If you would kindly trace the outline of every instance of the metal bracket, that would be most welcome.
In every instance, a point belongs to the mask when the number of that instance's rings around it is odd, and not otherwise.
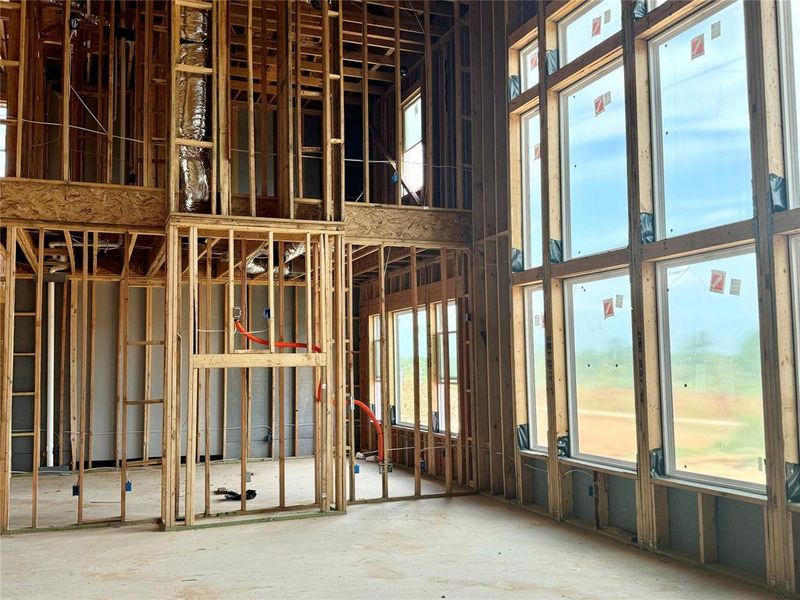
[[[241,307],[237,306],[234,306],[232,310],[233,314],[233,317],[234,321],[240,321],[241,319]]]
[[[788,203],[786,191],[786,183],[784,178],[771,172],[769,176],[770,193],[772,212],[781,212],[786,211],[788,207]]]
[[[786,481],[787,501],[794,503],[800,502],[800,464],[787,462],[785,465],[786,477]]]
[[[644,212],[639,214],[640,236],[640,242],[643,244],[649,244],[655,242],[655,238],[654,217],[653,213],[648,212]]]
[[[521,272],[525,270],[524,259],[523,253],[521,249],[516,248],[512,248],[511,257],[511,269],[512,273]]]
[[[571,453],[569,435],[557,437],[557,457],[570,457]]]
[[[529,425],[526,423],[518,425],[517,430],[517,436],[518,448],[521,450],[528,450],[530,446]]]
[[[651,450],[650,451],[650,473],[652,477],[662,477],[666,475],[664,459],[664,453],[662,448],[656,448]]]
[[[511,75],[509,78],[509,100],[512,100],[519,96],[521,92],[521,88],[520,79],[518,75]]]
[[[378,463],[379,469],[379,473],[383,474],[385,469],[389,473],[393,472],[393,467],[392,463],[387,460]]]
[[[558,49],[554,49],[550,50],[547,50],[545,54],[547,71],[547,74],[550,75],[554,74],[559,68],[558,53]]]
[[[559,240],[555,240],[551,239],[549,242],[549,256],[551,264],[557,264],[563,262],[563,255],[562,242]]]

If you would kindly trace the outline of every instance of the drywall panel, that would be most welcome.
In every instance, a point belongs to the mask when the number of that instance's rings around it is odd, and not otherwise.
[[[669,530],[670,548],[694,556],[699,557],[698,519],[698,499],[696,493],[674,488],[667,488],[667,503],[669,518]]]
[[[763,508],[760,506],[719,497],[717,497],[717,526],[718,556],[719,562],[727,566],[761,577],[766,577],[765,537]]]
[[[611,476],[609,476],[607,481],[608,493],[608,516],[610,525],[634,534],[636,533],[636,502],[635,481],[631,479]]]
[[[595,521],[595,495],[593,475],[585,471],[575,469],[572,473],[573,503],[573,517],[593,524]]]

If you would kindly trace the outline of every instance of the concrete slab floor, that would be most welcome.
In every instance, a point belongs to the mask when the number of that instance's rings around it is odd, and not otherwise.
[[[77,498],[72,495],[72,485],[78,481],[76,472],[65,475],[42,475],[39,479],[39,527],[62,527],[77,523]],[[84,472],[84,518],[88,520],[117,518],[120,513],[120,471],[111,469],[98,469]],[[160,517],[161,487],[161,469],[157,466],[128,469],[128,478],[132,483],[132,490],[126,494],[126,516],[128,520],[154,519]],[[279,506],[279,462],[271,460],[249,460],[246,469],[254,475],[247,487],[257,491],[257,498],[247,503],[250,510],[275,507]],[[286,459],[286,505],[314,504],[314,459],[305,457]],[[10,525],[12,530],[29,528],[31,524],[31,476],[13,476],[11,482]],[[359,472],[356,476],[356,500],[381,498],[382,482],[377,463],[359,460]],[[210,488],[212,492],[221,486],[238,492],[241,486],[241,462],[212,462]],[[414,472],[397,466],[389,475],[389,497],[409,496],[414,494]],[[195,514],[204,511],[205,464],[197,464]],[[446,492],[443,481],[422,477],[422,494],[436,494]],[[211,513],[238,509],[236,504],[225,500],[223,496],[211,495]],[[185,491],[185,466],[181,471],[181,499]]]
[[[480,496],[353,506],[345,516],[253,524],[180,532],[159,533],[140,528],[98,529],[18,535],[0,538],[0,595],[3,599],[138,598],[216,599],[245,598],[504,598],[569,599],[620,598],[651,599],[753,599],[777,597],[761,590],[573,528]]]

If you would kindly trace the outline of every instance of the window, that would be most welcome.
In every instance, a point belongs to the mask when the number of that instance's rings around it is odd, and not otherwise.
[[[525,339],[529,437],[529,444],[531,449],[548,450],[548,430],[546,384],[546,373],[544,303],[544,294],[541,286],[532,286],[525,288],[525,311],[526,335]]]
[[[522,116],[522,190],[524,221],[523,228],[525,263],[526,268],[541,266],[543,261],[542,230],[541,172],[540,129],[539,111],[532,111]]]
[[[743,9],[741,1],[723,3],[722,7],[674,28],[651,43],[654,171],[654,187],[656,202],[656,224],[659,237],[668,237],[753,218],[748,101]]]
[[[628,237],[627,218],[627,173],[623,71],[621,64],[616,63],[561,94],[561,121],[563,146],[562,165],[562,177],[564,236],[564,254],[567,259],[626,246]]]
[[[795,0],[777,2],[780,21],[780,39],[782,52],[781,73],[783,88],[784,128],[787,178],[790,206],[800,207],[800,138],[798,138],[798,123],[800,119],[800,2]]]
[[[569,371],[568,376],[570,407],[570,442],[572,455],[598,459],[604,462],[628,464],[635,462],[637,450],[634,401],[629,276],[626,270],[565,280],[568,357]]]
[[[414,386],[413,309],[407,309],[393,313],[394,325],[394,334],[395,420],[397,424],[414,427]],[[421,423],[427,423],[426,391],[427,387],[427,370],[425,366],[427,362],[427,339],[426,312],[425,307],[420,307],[417,314],[420,373],[420,405]]]
[[[448,367],[450,398],[450,427],[451,433],[459,433],[459,395],[458,372],[458,318],[455,300],[449,300],[447,309],[448,329]],[[437,349],[437,388],[439,423],[438,430],[442,432],[446,431],[444,420],[446,415],[445,408],[445,365],[443,338],[444,325],[441,307],[441,303],[435,304]]]
[[[800,235],[790,238],[790,246],[791,250],[790,263],[791,267],[793,292],[794,326],[795,356],[796,365],[795,369],[796,377],[796,394],[800,400]]]
[[[370,351],[371,393],[372,408],[375,415],[378,419],[381,419],[382,411],[382,374],[381,351],[381,315],[372,315],[370,318]]]
[[[5,121],[7,117],[7,105],[3,104],[0,104],[0,177],[4,177],[6,174],[6,143],[7,127]]]
[[[559,46],[560,62],[562,66],[570,62],[621,30],[621,4],[619,0],[596,0],[589,3],[583,8],[576,11],[559,23]]]
[[[403,141],[402,172],[403,182],[409,191],[416,193],[422,189],[424,184],[424,153],[422,137],[422,99],[420,94],[416,93],[403,105]]]
[[[760,363],[760,349],[755,255],[751,247],[660,263],[658,275],[660,310],[662,381],[664,405],[665,454],[668,472],[686,479],[723,481],[742,487],[762,488],[765,483],[764,458],[765,454]]]
[[[539,68],[538,63],[538,41],[535,40],[520,51],[520,63],[521,91],[525,91],[531,88],[538,83]]]

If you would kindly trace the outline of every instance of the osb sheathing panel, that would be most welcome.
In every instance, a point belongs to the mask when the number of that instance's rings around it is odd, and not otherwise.
[[[345,233],[348,240],[372,242],[443,245],[471,245],[471,212],[443,209],[430,209],[345,203]]]
[[[165,190],[109,185],[98,185],[22,179],[1,179],[0,184],[0,213],[4,220],[46,221],[60,223],[77,223],[139,227],[164,227],[168,215]]]

